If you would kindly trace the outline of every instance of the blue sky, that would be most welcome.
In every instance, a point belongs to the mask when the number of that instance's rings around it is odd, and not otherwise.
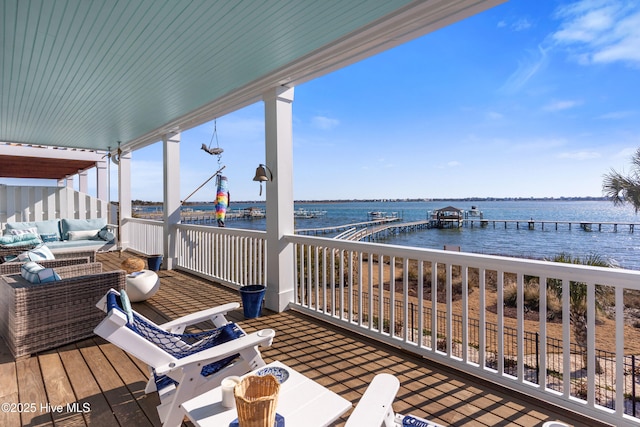
[[[627,172],[631,155],[640,145],[640,5],[635,1],[551,1],[512,0],[486,12],[295,88],[294,113],[294,198],[300,200],[396,198],[525,197],[601,196],[602,176],[612,168]],[[218,138],[233,200],[260,200],[259,185],[251,180],[257,165],[264,162],[263,104],[258,103],[217,120]],[[182,133],[181,164],[181,191],[184,198],[218,169],[217,159],[200,150],[201,143],[210,144],[213,122]],[[133,199],[162,200],[162,149],[159,143],[133,153]],[[215,196],[212,182],[191,198],[195,201],[211,201]]]

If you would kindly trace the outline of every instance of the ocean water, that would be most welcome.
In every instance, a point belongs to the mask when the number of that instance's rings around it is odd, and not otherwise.
[[[377,241],[383,243],[424,248],[441,249],[446,245],[459,245],[462,251],[477,253],[537,258],[550,258],[562,252],[579,257],[596,254],[623,268],[640,270],[640,218],[630,206],[616,206],[606,201],[565,201],[553,200],[537,201],[516,200],[512,201],[498,201],[392,202],[297,203],[295,208],[326,211],[326,216],[310,219],[296,219],[295,229],[327,227],[367,221],[369,211],[396,212],[405,222],[428,218],[429,211],[450,205],[460,209],[469,210],[474,204],[483,214],[483,218],[489,220],[521,220],[520,229],[513,224],[496,223],[495,229],[491,223],[487,227],[463,227],[459,229],[427,229],[410,233],[400,233]],[[267,226],[264,219],[251,220],[227,220],[227,227],[264,230]],[[594,223],[592,231],[586,231],[577,225],[558,224],[558,231],[552,221],[569,221]],[[634,223],[638,225],[632,233],[627,225],[619,225],[615,233],[612,225],[603,225],[602,231],[598,231],[597,223],[614,222],[620,224]],[[230,209],[238,209],[261,205],[231,204]],[[212,205],[190,206],[195,210],[212,210]],[[526,221],[532,219],[536,221],[535,230],[529,230]],[[542,230],[539,221],[547,222]]]

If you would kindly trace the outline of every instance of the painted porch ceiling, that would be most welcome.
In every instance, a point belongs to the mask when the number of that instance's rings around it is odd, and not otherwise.
[[[123,147],[135,148],[157,141],[169,130],[188,129],[258,100],[265,90],[281,85],[301,83],[489,8],[505,0],[334,0],[328,1],[306,0],[237,1],[225,0],[140,0],[134,1],[88,0],[0,0],[0,141],[20,143],[105,150],[122,140]]]

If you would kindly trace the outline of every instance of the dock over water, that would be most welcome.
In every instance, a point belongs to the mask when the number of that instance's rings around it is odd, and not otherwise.
[[[601,222],[579,221],[551,220],[536,220],[532,219],[524,220],[506,220],[502,219],[498,220],[484,219],[477,219],[463,219],[463,225],[469,227],[487,227],[491,226],[495,229],[498,226],[503,226],[506,230],[510,226],[518,229],[523,228],[531,230],[539,229],[543,230],[551,228],[557,230],[564,228],[570,230],[574,227],[578,227],[585,231],[605,231],[618,232],[620,228],[626,229],[632,234],[636,227],[640,227],[640,223],[618,222]]]

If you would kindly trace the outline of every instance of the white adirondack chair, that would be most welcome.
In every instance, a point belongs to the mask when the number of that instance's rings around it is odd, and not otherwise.
[[[133,310],[127,302],[121,302],[120,293],[112,289],[96,305],[108,314],[95,329],[95,333],[149,365],[151,374],[145,393],[157,391],[161,401],[158,411],[163,426],[179,426],[185,416],[180,406],[185,401],[220,385],[222,378],[232,375],[242,375],[265,365],[258,346],[271,346],[275,331],[268,328],[248,335],[237,325],[227,321],[224,314],[240,306],[236,302],[191,314],[161,325],[156,324]],[[192,334],[184,334],[185,327],[206,321],[211,320],[216,329]]]
[[[399,381],[394,375],[383,373],[375,376],[363,395],[347,421],[345,427],[401,427],[405,426],[418,427],[443,427],[443,426],[424,419],[412,416],[405,416],[394,413],[392,405],[400,386]]]

